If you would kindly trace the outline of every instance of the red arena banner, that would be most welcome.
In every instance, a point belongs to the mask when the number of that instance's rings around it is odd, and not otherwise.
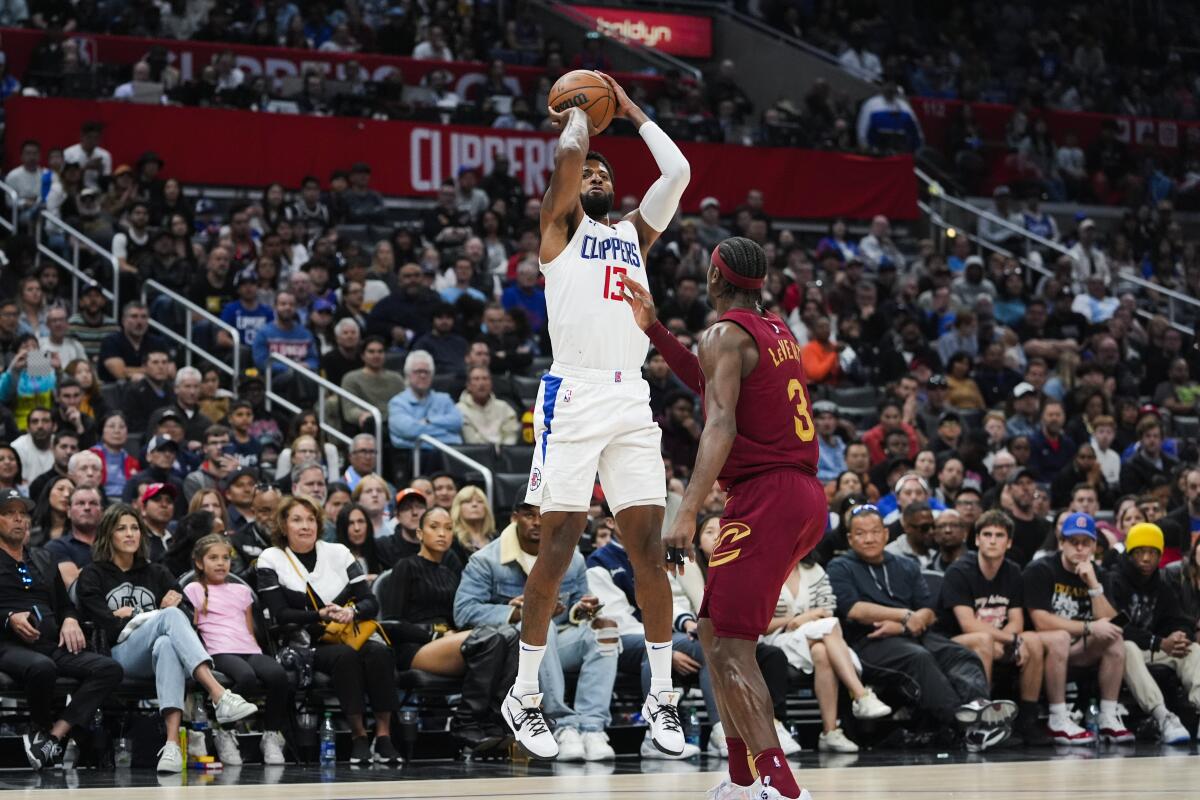
[[[648,12],[640,9],[574,5],[574,9],[593,19],[599,31],[627,39],[672,55],[696,58],[709,58],[712,54],[712,21],[710,17],[676,14]]]
[[[1138,149],[1176,151],[1183,147],[1193,151],[1200,143],[1200,122],[1049,110],[1034,111],[1033,117],[1042,116],[1046,119],[1050,133],[1056,144],[1062,145],[1066,133],[1073,133],[1078,137],[1080,146],[1086,150],[1098,137],[1105,121],[1115,120],[1118,140]],[[942,148],[964,105],[963,101],[913,97],[908,100],[920,120],[926,141],[933,147]],[[1015,107],[1003,104],[971,103],[971,110],[987,145],[1003,148],[1007,124],[1016,111]]]
[[[372,187],[391,196],[430,196],[464,165],[489,170],[497,153],[507,154],[513,171],[530,194],[542,194],[552,167],[557,138],[548,134],[484,128],[125,103],[13,96],[6,101],[6,162],[17,164],[19,142],[31,138],[39,140],[44,150],[75,143],[81,122],[94,119],[105,124],[104,145],[113,152],[115,163],[134,163],[141,152],[154,149],[165,161],[164,174],[189,184],[260,188],[276,180],[293,189],[307,173],[325,180],[334,171],[361,160],[373,165]],[[911,157],[871,158],[832,152],[695,143],[680,144],[691,165],[692,178],[682,204],[685,211],[695,212],[702,197],[717,196],[727,214],[744,201],[751,188],[763,191],[767,213],[784,218],[868,218],[879,213],[903,220],[917,218],[917,189]],[[591,143],[613,162],[619,195],[641,195],[658,176],[658,170],[640,137],[598,136]]]
[[[220,53],[230,49],[235,55],[236,65],[249,76],[265,75],[273,79],[302,76],[306,70],[316,69],[335,79],[342,77],[341,66],[353,60],[365,69],[371,81],[379,81],[391,73],[402,71],[406,84],[417,85],[434,69],[448,70],[455,78],[454,90],[464,97],[471,98],[475,87],[485,82],[488,65],[482,63],[422,61],[411,58],[367,53],[336,53],[289,48],[80,33],[71,36],[79,43],[85,61],[92,64],[132,65],[145,57],[152,47],[161,47],[166,51],[169,62],[178,69],[184,81],[192,80]],[[0,48],[6,56],[8,73],[21,80],[34,50],[46,35],[43,31],[0,27]],[[508,65],[508,85],[519,94],[531,94],[545,73],[543,69]],[[653,97],[663,84],[660,77],[615,72],[615,77],[624,84],[642,84]]]

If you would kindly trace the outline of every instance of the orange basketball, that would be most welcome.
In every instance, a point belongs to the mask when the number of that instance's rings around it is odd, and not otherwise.
[[[549,106],[556,111],[563,111],[572,107],[581,107],[589,117],[592,136],[601,132],[610,124],[616,109],[616,99],[608,83],[592,70],[574,70],[563,75],[555,82],[548,95]]]

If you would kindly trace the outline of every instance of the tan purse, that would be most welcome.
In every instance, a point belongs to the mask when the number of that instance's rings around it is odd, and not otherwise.
[[[327,643],[336,643],[346,645],[357,651],[377,632],[389,647],[391,643],[383,627],[375,620],[355,620],[349,623],[324,622],[324,632],[319,641]],[[285,548],[284,552],[297,575],[304,581],[307,594],[315,610],[319,612],[320,608],[315,595],[307,581],[292,558],[290,554]],[[346,606],[353,608],[355,603],[351,600]]]

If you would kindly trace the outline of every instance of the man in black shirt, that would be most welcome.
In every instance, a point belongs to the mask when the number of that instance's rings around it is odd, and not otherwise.
[[[67,475],[69,459],[79,450],[80,442],[79,435],[73,430],[63,430],[59,429],[54,435],[52,447],[54,458],[54,462],[51,468],[34,479],[31,483],[29,489],[30,498],[39,498],[47,483],[57,477]]]
[[[1011,513],[1014,521],[1013,542],[1010,556],[1021,568],[1029,563],[1033,556],[1041,547],[1050,531],[1049,523],[1034,513],[1034,496],[1037,486],[1035,476],[1025,467],[1018,467],[1008,475],[1008,489],[1012,505]]]
[[[1048,700],[1052,709],[1065,709],[1065,689],[1070,636],[1065,631],[1025,632],[1020,568],[1005,556],[1012,545],[1013,522],[1003,511],[993,510],[982,515],[976,525],[978,552],[975,556],[959,559],[946,570],[941,592],[940,626],[957,640],[963,634],[984,633],[992,640],[992,663],[1015,666],[1020,672],[1020,702],[1016,731],[1028,746],[1043,746],[1056,742],[1070,745],[1095,743],[1093,735],[1077,725],[1067,716],[1052,717],[1049,734],[1039,724],[1037,703],[1044,680]]]
[[[27,550],[24,545],[29,531],[31,502],[15,489],[0,490],[0,614],[5,619],[0,638],[0,669],[25,686],[34,733],[23,738],[27,757],[34,770],[61,765],[67,735],[86,726],[103,700],[120,684],[124,670],[112,659],[84,651],[87,643],[61,578],[51,559],[44,553]],[[52,714],[56,680],[59,675],[79,679],[80,685],[71,692],[71,701],[56,720]]]
[[[143,376],[145,359],[151,351],[161,351],[169,353],[170,349],[165,340],[154,334],[148,333],[149,317],[146,305],[133,300],[125,305],[122,313],[121,330],[108,336],[101,344],[99,356],[99,376],[102,381],[137,380]]]
[[[908,677],[917,684],[920,709],[932,715],[940,725],[964,726],[969,748],[985,749],[1005,741],[1011,733],[1010,722],[1017,709],[1011,701],[988,701],[987,679],[978,656],[966,647],[930,630],[937,617],[927,585],[915,560],[885,552],[887,533],[877,507],[865,504],[851,510],[848,539],[852,552],[833,558],[826,570],[838,601],[837,615],[843,620],[846,638],[862,660],[868,681],[872,670],[886,670],[890,679]],[[967,641],[985,650],[989,640],[984,634],[967,634]]]
[[[83,486],[73,490],[69,498],[67,516],[71,528],[62,536],[46,544],[44,549],[58,569],[65,586],[69,587],[77,578],[82,569],[92,562],[92,549],[102,510],[102,497],[100,488]]]
[[[1094,519],[1083,513],[1071,513],[1064,521],[1058,540],[1060,552],[1035,561],[1026,568],[1023,578],[1024,601],[1037,632],[1065,631],[1073,638],[1068,662],[1071,666],[1091,667],[1099,664],[1100,712],[1098,722],[1101,740],[1111,742],[1131,742],[1135,737],[1126,727],[1117,710],[1117,702],[1125,667],[1126,652],[1121,628],[1111,621],[1118,614],[1105,596],[1105,591],[1093,561],[1097,539]],[[1051,728],[1056,728],[1066,711],[1065,704],[1051,707]]]

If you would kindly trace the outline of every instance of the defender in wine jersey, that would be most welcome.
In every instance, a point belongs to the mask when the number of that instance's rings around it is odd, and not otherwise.
[[[819,450],[799,345],[782,319],[759,308],[767,261],[761,248],[749,239],[735,237],[721,242],[712,254],[708,277],[708,298],[720,317],[701,337],[698,358],[680,344],[655,317],[652,296],[642,287],[627,279],[625,292],[638,322],[678,376],[703,398],[706,419],[693,472],[674,525],[663,541],[668,548],[691,548],[702,503],[715,480],[728,492],[719,538],[709,561],[699,629],[729,748],[729,779],[714,792],[719,797],[810,798],[796,783],[776,737],[770,697],[755,658],[757,640],[766,631],[787,574],[820,542],[827,520],[827,502],[816,472]]]
[[[563,640],[551,628],[561,582],[584,529],[597,474],[607,500],[616,516],[633,570],[646,634],[645,653],[651,672],[650,690],[642,708],[653,746],[671,759],[699,753],[684,740],[672,678],[672,600],[664,569],[661,534],[666,488],[660,445],[661,432],[651,415],[649,388],[640,371],[648,350],[648,340],[624,307],[623,280],[646,281],[646,253],[673,218],[691,174],[686,159],[666,134],[641,111],[612,79],[599,75],[610,84],[617,102],[617,115],[633,122],[662,172],[637,208],[615,224],[608,222],[614,201],[613,170],[603,155],[589,150],[590,127],[586,113],[577,108],[548,114],[562,128],[552,177],[541,210],[540,264],[544,279],[554,362],[542,380],[535,408],[535,450],[525,501],[541,511],[539,551],[525,587],[523,605],[513,616],[522,626],[516,682],[502,704],[502,714],[520,745],[535,757],[596,760],[615,757],[602,730],[576,730],[563,721],[552,735],[542,713],[539,673],[546,647]],[[576,626],[603,626],[597,597],[585,596],[566,615]]]

